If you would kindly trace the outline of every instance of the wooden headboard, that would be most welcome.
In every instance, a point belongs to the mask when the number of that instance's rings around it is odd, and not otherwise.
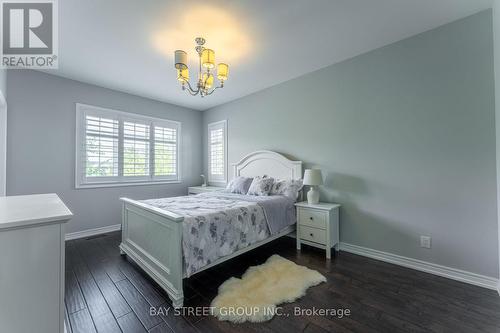
[[[302,161],[293,161],[278,153],[271,151],[262,150],[253,152],[245,156],[238,162],[232,164],[233,170],[233,178],[238,176],[253,177],[267,175],[276,179],[302,179]]]

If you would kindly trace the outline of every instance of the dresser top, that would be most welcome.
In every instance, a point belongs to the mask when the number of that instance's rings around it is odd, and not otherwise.
[[[0,230],[10,228],[14,228],[25,227],[49,223],[55,221],[67,222],[73,215],[71,212],[56,194],[38,194],[34,195],[10,196],[4,197],[0,197]]]
[[[224,187],[212,186],[190,186],[189,189],[195,189],[209,191],[214,191],[226,189]]]
[[[308,204],[307,200],[302,202],[299,202],[295,204],[295,206],[305,208],[315,209],[322,210],[331,210],[337,208],[341,207],[340,206],[339,204],[331,203],[320,202],[317,204]]]

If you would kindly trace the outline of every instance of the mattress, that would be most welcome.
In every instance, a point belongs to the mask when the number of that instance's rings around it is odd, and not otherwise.
[[[140,202],[184,216],[182,242],[184,275],[189,277],[204,267],[219,259],[267,238],[296,222],[294,201],[284,196],[251,196],[219,192],[211,192],[197,195],[145,200]]]

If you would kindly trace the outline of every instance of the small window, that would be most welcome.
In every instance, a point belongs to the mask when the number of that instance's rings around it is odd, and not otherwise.
[[[225,183],[227,179],[227,124],[226,120],[208,124],[208,172],[208,181],[214,183]]]
[[[93,187],[131,185],[154,183],[175,182],[180,181],[179,172],[179,141],[180,123],[173,121],[154,118],[81,104],[77,104],[77,130],[76,187]]]

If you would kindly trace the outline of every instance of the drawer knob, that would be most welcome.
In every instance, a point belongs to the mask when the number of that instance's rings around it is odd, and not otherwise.
[[[313,233],[310,233],[310,236],[313,237]]]
[[[310,220],[313,220],[313,217],[310,217]]]

